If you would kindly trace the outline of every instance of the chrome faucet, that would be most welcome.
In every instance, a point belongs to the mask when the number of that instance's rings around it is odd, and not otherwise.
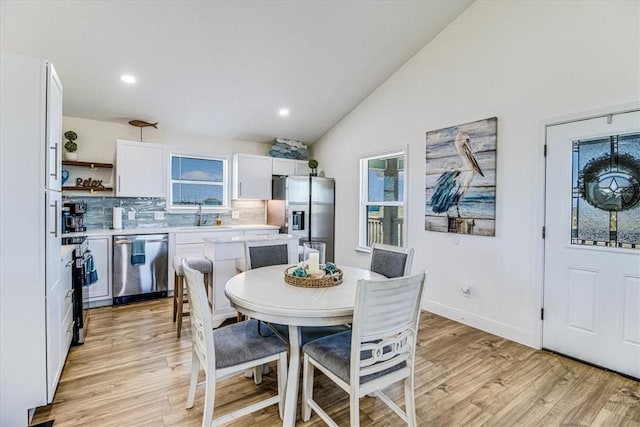
[[[197,215],[197,226],[202,226],[206,224],[207,222],[207,218],[203,219],[202,206],[202,204],[200,203],[198,204]]]

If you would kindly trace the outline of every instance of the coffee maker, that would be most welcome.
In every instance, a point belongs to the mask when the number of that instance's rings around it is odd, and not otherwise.
[[[86,202],[69,202],[63,204],[62,213],[62,233],[81,232],[87,231],[84,223],[84,214],[86,213],[87,207]]]

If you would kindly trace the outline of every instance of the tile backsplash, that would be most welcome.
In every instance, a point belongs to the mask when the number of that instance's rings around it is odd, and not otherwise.
[[[152,227],[174,227],[191,226],[197,224],[197,215],[193,213],[178,213],[165,211],[166,207],[166,198],[130,198],[108,197],[73,197],[63,196],[63,202],[87,202],[87,212],[85,216],[85,226],[90,230],[112,228],[113,220],[113,207],[123,206],[123,228]],[[204,213],[203,218],[211,225],[215,224],[215,220],[219,215],[223,225],[265,224],[265,201],[232,201],[230,211],[218,213]],[[164,213],[164,219],[158,220],[154,219],[155,211]],[[128,220],[128,212],[135,211],[135,220]],[[239,218],[235,219],[232,218],[231,210],[239,212]]]

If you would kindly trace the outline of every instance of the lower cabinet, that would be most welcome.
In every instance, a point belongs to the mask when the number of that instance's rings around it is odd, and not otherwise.
[[[53,399],[69,349],[73,334],[73,326],[72,303],[73,299],[72,278],[72,250],[61,260],[59,279],[47,290],[46,303],[46,311],[47,361],[47,400],[50,404]]]
[[[96,282],[83,288],[84,295],[83,296],[85,302],[88,302],[90,307],[95,307],[112,304],[112,277],[111,273],[112,241],[112,236],[93,236],[88,238],[88,248],[92,255],[98,278]]]
[[[215,257],[212,274],[208,286],[214,291],[209,293],[210,301],[213,305],[213,326],[218,327],[225,319],[236,316],[236,311],[231,306],[229,301],[224,293],[224,287],[227,281],[237,273],[237,258],[243,259],[243,245],[241,241],[234,245],[225,245],[225,249],[233,247],[233,253],[225,253]],[[204,238],[228,238],[247,235],[278,234],[279,230],[275,228],[266,228],[264,229],[232,230],[224,230],[209,232],[192,232],[176,233],[170,237],[169,282],[169,291],[173,292],[174,280],[173,257],[177,255],[194,254],[204,254]]]

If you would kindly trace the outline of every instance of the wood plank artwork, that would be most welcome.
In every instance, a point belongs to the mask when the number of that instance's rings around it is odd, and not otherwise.
[[[495,236],[496,165],[497,129],[497,117],[486,119],[432,131],[426,132],[426,174],[425,197],[425,230],[489,236]]]
[[[423,311],[421,320],[416,355],[417,361],[415,381],[417,414],[420,426],[561,426],[640,426],[640,383],[560,356],[530,348]],[[91,309],[86,344],[71,348],[53,404],[36,410],[33,425],[54,418],[56,427],[85,425],[96,426],[201,426],[204,390],[199,389],[193,409],[185,410],[191,362],[191,330],[185,322],[181,339],[177,339],[172,317],[172,302],[170,298],[135,304]],[[218,383],[215,412],[223,414],[274,392],[276,385],[275,365],[259,387],[242,375]],[[349,425],[349,397],[321,374],[317,373],[314,396],[340,426]],[[400,426],[405,425],[388,407],[375,398],[366,397],[361,399],[360,423],[364,426]],[[275,405],[233,422],[229,426],[273,426],[282,425]],[[387,392],[396,402],[403,403],[402,386],[392,386]],[[314,414],[309,422],[297,421],[298,426],[318,427],[326,425]]]

